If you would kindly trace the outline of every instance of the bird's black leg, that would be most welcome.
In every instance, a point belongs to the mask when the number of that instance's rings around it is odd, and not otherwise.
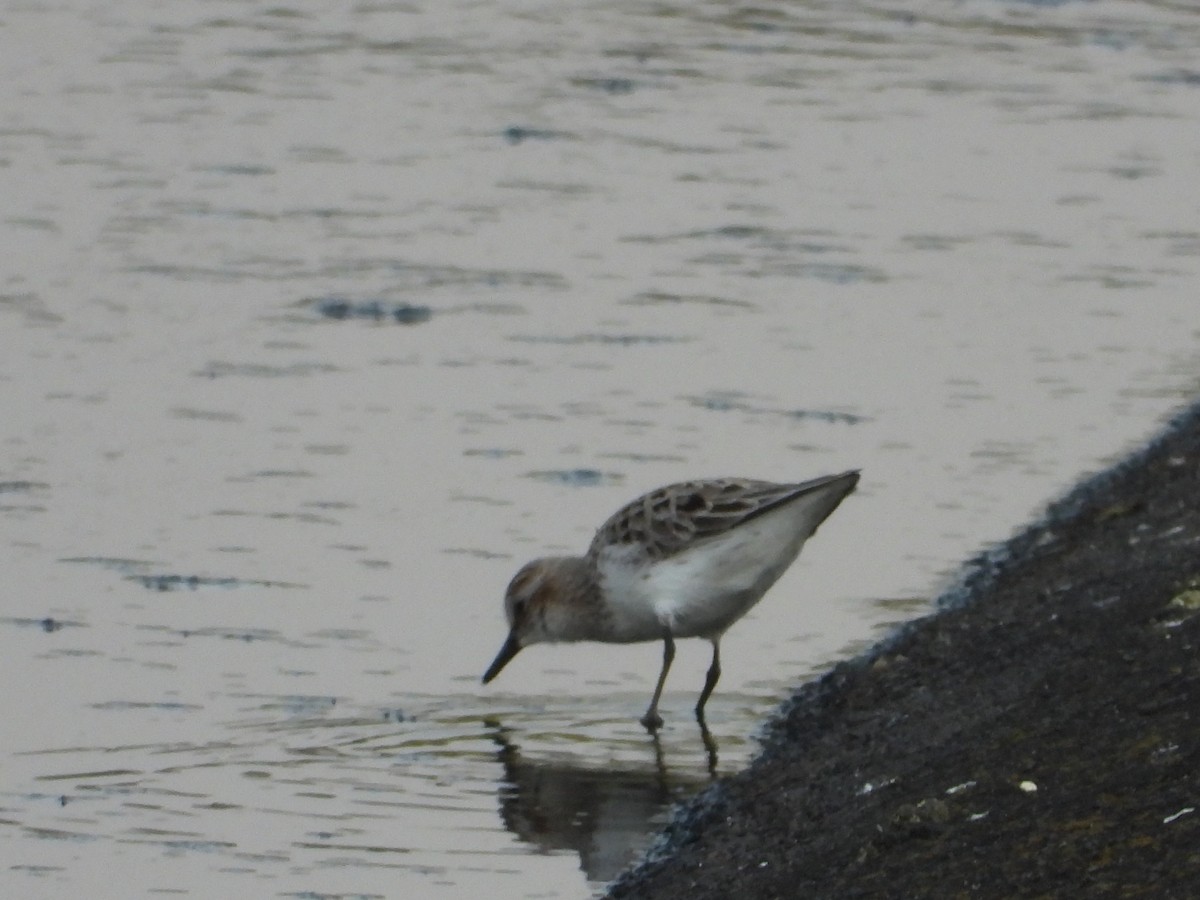
[[[673,638],[669,632],[664,632],[664,645],[663,664],[652,700],[646,712],[640,720],[649,732],[654,732],[661,728],[663,721],[658,713],[657,708],[669,669],[674,659],[675,649]]]
[[[703,726],[705,721],[704,708],[719,679],[721,672],[719,656],[719,638],[712,639],[713,649],[712,661],[706,675],[706,679],[695,710],[697,718]]]

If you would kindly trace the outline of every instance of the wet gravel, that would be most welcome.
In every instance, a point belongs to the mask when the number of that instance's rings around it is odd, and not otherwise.
[[[1002,547],[972,562],[962,583],[944,597],[941,611],[911,624],[863,657],[843,664],[799,690],[769,728],[764,752],[747,771],[719,782],[677,815],[647,862],[609,887],[611,898],[779,898],[1200,897],[1200,521],[1200,409],[1199,404],[1179,416],[1148,448],[1075,489],[1040,521]]]

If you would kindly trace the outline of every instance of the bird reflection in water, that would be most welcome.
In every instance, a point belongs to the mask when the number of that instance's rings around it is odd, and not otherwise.
[[[697,770],[668,772],[659,735],[653,735],[654,764],[646,766],[574,763],[568,759],[536,759],[525,757],[513,739],[513,732],[491,718],[484,723],[498,749],[496,756],[505,771],[499,793],[501,819],[506,829],[524,842],[546,852],[569,850],[579,854],[580,866],[589,882],[609,883],[637,859],[665,823],[672,805],[698,792],[716,774],[716,743],[705,728],[706,777]]]

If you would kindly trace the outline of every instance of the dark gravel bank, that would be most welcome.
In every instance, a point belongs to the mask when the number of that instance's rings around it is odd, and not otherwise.
[[[940,612],[911,624],[884,645],[801,688],[770,728],[765,752],[747,771],[714,786],[672,822],[668,847],[609,889],[615,898],[827,898],[1200,897],[1200,451],[1200,404],[1183,414],[1143,452],[1080,487],[1051,509],[1046,519],[979,561]]]

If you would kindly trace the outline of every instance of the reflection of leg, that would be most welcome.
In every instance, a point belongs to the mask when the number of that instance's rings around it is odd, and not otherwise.
[[[660,784],[668,784],[668,772],[665,761],[665,757],[662,745],[661,735],[658,730],[651,729],[649,733],[651,737],[654,751],[655,765]]]
[[[699,724],[702,741],[706,750],[707,760],[707,766],[710,777],[716,778],[717,774],[718,756],[718,747],[717,743],[709,730],[702,713],[697,716]]]
[[[696,717],[702,724],[704,721],[704,708],[719,679],[721,672],[719,657],[719,638],[712,638],[713,655],[711,664],[707,672],[704,685],[696,707]]]
[[[668,672],[674,658],[675,652],[674,642],[670,632],[665,632],[664,637],[664,645],[663,664],[653,697],[648,709],[640,721],[651,732],[655,731],[662,726],[663,722],[657,711],[658,705]]]

